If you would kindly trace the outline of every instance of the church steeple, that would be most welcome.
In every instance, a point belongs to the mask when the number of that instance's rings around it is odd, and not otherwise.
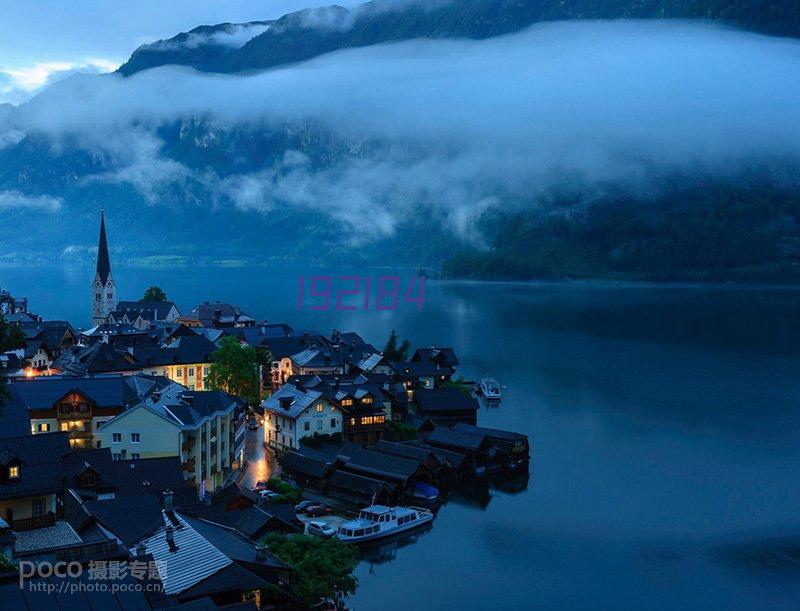
[[[96,272],[104,286],[111,272],[104,218],[104,210],[101,208],[101,218],[99,238]]]
[[[115,311],[118,302],[116,292],[116,286],[111,271],[104,217],[104,212],[101,208],[101,216],[96,271],[92,287],[93,302],[92,317],[93,325],[99,325],[107,322],[111,312]]]

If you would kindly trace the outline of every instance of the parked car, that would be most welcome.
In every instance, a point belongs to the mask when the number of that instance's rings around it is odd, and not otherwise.
[[[309,507],[314,505],[318,505],[319,503],[315,501],[305,500],[295,505],[294,509],[296,513],[301,513],[305,511]]]
[[[258,491],[265,490],[266,490],[267,486],[267,481],[265,480],[261,480],[257,482],[254,490]]]
[[[273,499],[281,496],[281,494],[274,491],[268,490],[261,490],[259,493],[262,498]]]
[[[305,523],[305,534],[313,535],[325,538],[331,538],[337,531],[332,526],[320,521],[310,521]]]
[[[332,510],[328,507],[319,504],[317,505],[312,505],[306,508],[305,512],[307,516],[314,517],[319,517],[333,514],[332,513]]]

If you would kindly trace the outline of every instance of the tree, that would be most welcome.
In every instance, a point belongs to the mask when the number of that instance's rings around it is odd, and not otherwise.
[[[260,398],[258,370],[258,357],[255,347],[241,345],[235,337],[225,335],[220,341],[218,349],[213,354],[213,363],[208,374],[205,379],[206,384],[213,389],[220,389],[243,398],[252,404],[258,403]]]
[[[2,313],[0,313],[0,353],[21,348],[25,346],[25,336],[21,328],[18,324],[14,324],[8,323]],[[8,396],[7,391],[2,383],[0,385],[0,408]]]
[[[418,433],[415,428],[397,421],[391,421],[385,434],[384,437],[387,441],[406,441],[416,439],[418,438]]]
[[[408,355],[411,345],[408,339],[403,339],[398,348],[398,343],[399,337],[395,329],[392,330],[383,352],[384,355],[388,360],[398,362],[403,362],[408,359]]]
[[[333,599],[338,603],[346,596],[355,592],[358,582],[357,578],[352,574],[358,563],[358,554],[355,547],[347,544],[336,538],[323,539],[309,535],[290,535],[274,532],[266,535],[261,543],[266,544],[270,551],[294,569],[295,575],[292,584],[292,595],[302,599],[309,605],[314,605],[325,599]]]
[[[145,292],[141,301],[144,302],[167,302],[167,295],[160,287],[156,286],[150,286]]]

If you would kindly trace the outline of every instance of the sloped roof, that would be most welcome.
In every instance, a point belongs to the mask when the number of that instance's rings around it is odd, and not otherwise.
[[[156,530],[163,525],[161,506],[156,496],[151,493],[137,496],[90,501],[84,503],[89,514],[97,520],[107,529],[117,536],[124,545],[129,548],[133,547],[140,541],[150,535]]]
[[[344,463],[347,469],[397,480],[404,481],[413,476],[421,466],[421,461],[387,454],[364,448],[360,448],[351,453]]]
[[[295,452],[288,451],[281,454],[280,461],[281,466],[286,469],[301,474],[316,478],[322,478],[326,476],[331,467],[325,462],[321,460]]]
[[[165,594],[172,595],[180,593],[232,564],[232,560],[199,533],[184,519],[177,512],[174,518],[177,524],[173,532],[174,543],[177,549],[172,552],[166,539],[166,526],[173,524],[162,511],[163,523],[156,534],[144,539],[147,552],[152,555],[155,561],[164,563],[165,571],[161,576]]]
[[[116,493],[116,497],[134,497],[142,494],[145,489],[143,482],[147,481],[149,485],[147,489],[153,493],[188,486],[183,477],[180,458],[176,456],[164,457],[113,461],[114,479],[118,489]]]
[[[510,442],[523,441],[528,437],[525,435],[520,433],[471,425],[464,423],[459,423],[452,427],[454,430],[477,434],[487,437]]]
[[[117,305],[116,311],[131,315],[137,314],[142,316],[142,318],[149,321],[164,320],[169,313],[174,308],[180,313],[176,305],[173,301],[156,302],[157,301],[120,301]]]
[[[478,401],[473,397],[466,395],[456,388],[437,388],[428,390],[420,389],[417,393],[415,398],[419,405],[421,412],[442,411],[476,411],[479,407]]]
[[[41,494],[52,494],[60,489],[60,480],[64,475],[63,459],[72,453],[69,443],[69,434],[58,432],[3,439],[0,445],[7,452],[20,459],[22,463],[19,480],[4,483],[0,481],[0,499],[16,498]]]
[[[106,234],[104,218],[104,212],[101,210],[101,219],[99,235],[96,272],[103,284],[107,282],[111,272],[110,260],[109,258]]]
[[[309,390],[298,387],[292,384],[284,384],[278,391],[274,393],[262,403],[262,407],[292,418],[296,418],[299,414],[315,402],[322,396],[321,392],[314,390]],[[291,399],[291,404],[286,408],[282,407],[281,402],[282,398]]]
[[[427,438],[428,443],[440,444],[474,451],[480,449],[484,443],[485,437],[474,433],[450,429],[445,427],[437,427],[431,432]]]
[[[82,376],[88,374],[136,371],[140,368],[128,353],[119,351],[104,342],[97,342],[87,347],[73,346],[60,354],[53,364],[53,369],[59,370],[71,375]]]
[[[140,367],[149,367],[166,365],[185,364],[208,363],[213,361],[213,354],[217,349],[216,345],[205,337],[198,334],[179,336],[165,347],[142,348],[134,347],[131,352]]]
[[[328,481],[329,486],[360,494],[368,497],[374,495],[379,496],[385,491],[390,491],[394,488],[389,486],[386,482],[368,477],[339,470],[335,470]]]

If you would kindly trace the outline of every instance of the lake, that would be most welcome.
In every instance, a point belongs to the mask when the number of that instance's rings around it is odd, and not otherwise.
[[[445,344],[456,348],[465,377],[495,376],[506,387],[502,406],[480,411],[478,424],[528,433],[533,449],[529,482],[518,491],[500,482],[453,494],[435,519],[432,530],[370,552],[357,569],[360,587],[350,602],[354,610],[542,608],[547,609],[618,608],[798,608],[800,600],[800,289],[581,283],[524,284],[427,281],[425,307],[400,302],[395,311],[297,311],[297,273],[384,275],[388,270],[160,269],[114,268],[122,298],[137,299],[150,284],[162,286],[184,311],[204,300],[227,300],[261,319],[290,322],[295,328],[356,330],[380,348],[393,327],[416,345]],[[76,325],[89,325],[91,270],[0,268],[0,286],[29,297],[32,310],[50,318],[68,318]],[[414,272],[398,272],[405,280]]]

